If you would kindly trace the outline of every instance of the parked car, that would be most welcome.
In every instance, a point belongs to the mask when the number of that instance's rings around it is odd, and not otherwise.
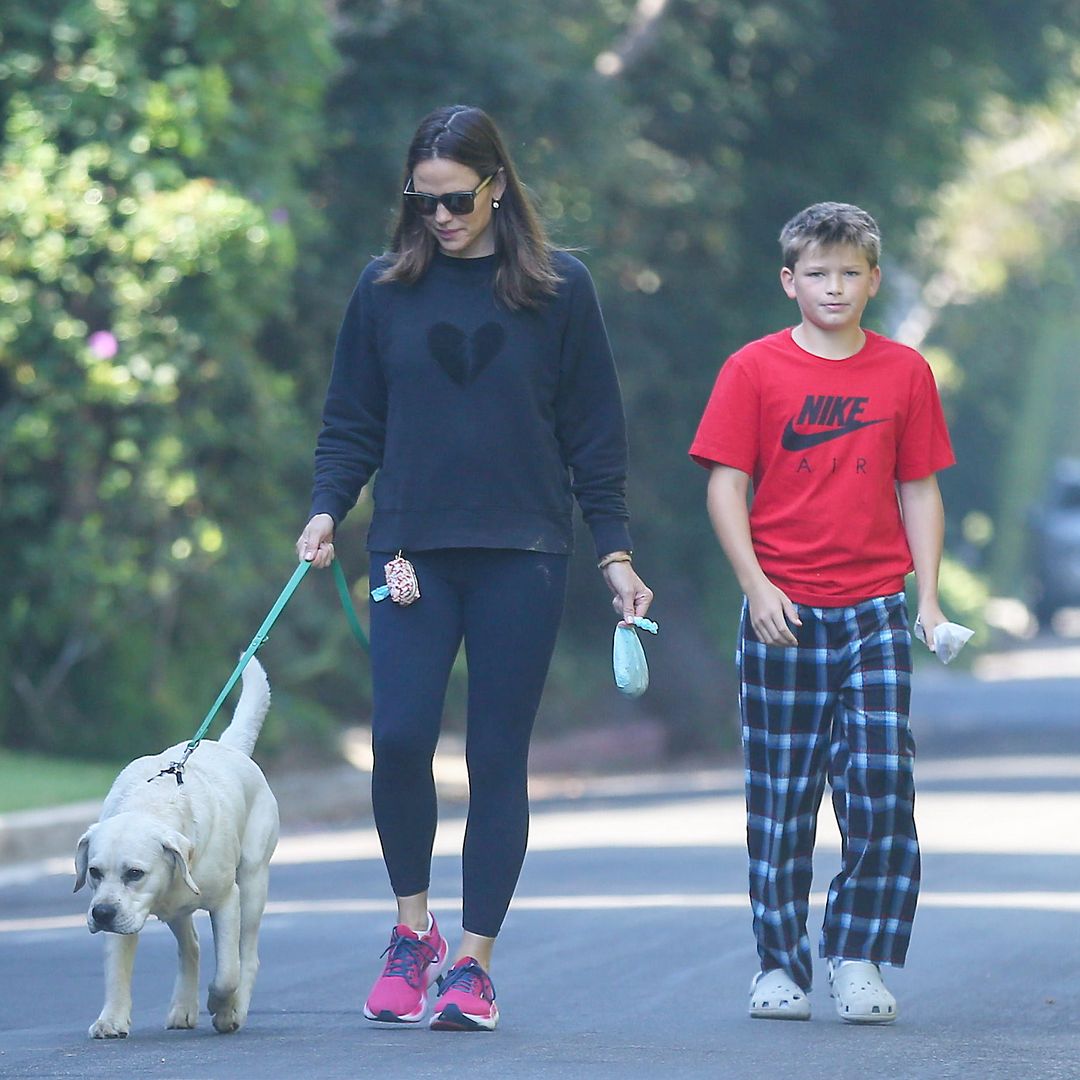
[[[1080,606],[1080,458],[1062,458],[1054,464],[1043,501],[1033,509],[1031,516],[1032,562],[1035,590],[1033,609],[1041,626],[1048,627],[1054,614],[1063,607]]]

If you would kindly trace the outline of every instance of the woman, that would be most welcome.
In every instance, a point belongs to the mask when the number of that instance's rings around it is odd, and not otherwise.
[[[365,1017],[381,1023],[418,1023],[426,1014],[427,990],[445,966],[449,951],[426,902],[437,808],[432,763],[451,666],[464,640],[469,676],[466,754],[471,791],[463,856],[463,935],[452,965],[441,980],[431,1026],[440,1030],[492,1030],[499,1019],[489,972],[492,950],[522,867],[528,828],[527,767],[529,740],[562,614],[575,497],[592,534],[601,570],[622,620],[646,614],[653,595],[633,570],[625,501],[626,439],[618,381],[591,277],[579,260],[550,246],[493,121],[479,108],[449,105],[423,119],[408,150],[400,211],[390,251],[363,270],[339,334],[316,452],[311,517],[296,545],[301,557],[324,569],[334,559],[333,533],[375,470],[374,510],[368,536],[373,592],[371,639],[373,694],[373,810],[399,912],[383,968],[365,1004]]]

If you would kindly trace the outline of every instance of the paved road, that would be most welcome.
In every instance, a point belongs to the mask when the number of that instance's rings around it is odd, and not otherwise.
[[[1080,651],[1055,650],[1037,673],[1036,649],[1027,651],[1024,669],[983,667],[978,679],[929,670],[918,679],[916,716],[921,745],[919,817],[924,849],[924,890],[907,969],[887,976],[900,1001],[901,1020],[890,1029],[868,1030],[842,1024],[833,1012],[820,971],[810,1024],[751,1021],[745,1015],[746,989],[756,965],[746,901],[740,776],[730,769],[537,787],[530,856],[500,946],[495,973],[504,1023],[493,1035],[446,1035],[421,1028],[385,1031],[366,1024],[359,1011],[391,923],[384,874],[371,824],[285,836],[277,856],[262,940],[262,970],[248,1027],[235,1037],[216,1036],[205,1020],[195,1033],[160,1030],[170,990],[174,948],[168,931],[156,924],[144,932],[136,967],[134,1032],[124,1042],[90,1042],[84,1032],[101,1005],[100,940],[87,935],[66,859],[0,875],[0,1076],[260,1080],[351,1077],[634,1078],[857,1078],[1017,1080],[1080,1078]],[[456,921],[461,808],[448,807],[438,842],[432,894],[445,928]],[[817,868],[823,888],[839,857],[835,830],[823,815]]]

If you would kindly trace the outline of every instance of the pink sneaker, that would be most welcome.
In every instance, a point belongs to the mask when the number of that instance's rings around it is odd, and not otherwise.
[[[430,930],[421,936],[405,925],[397,925],[392,932],[391,942],[382,955],[387,957],[382,974],[375,983],[364,1005],[364,1015],[369,1020],[387,1024],[416,1023],[423,1019],[427,1008],[426,992],[445,965],[448,947],[432,915]]]
[[[436,1004],[436,1011],[430,1023],[431,1029],[462,1031],[494,1030],[499,1020],[499,1011],[495,1003],[495,990],[489,976],[473,957],[464,957],[456,962],[442,978]]]

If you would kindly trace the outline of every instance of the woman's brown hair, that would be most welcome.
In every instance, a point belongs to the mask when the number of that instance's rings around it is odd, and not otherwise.
[[[474,106],[454,105],[437,108],[422,120],[409,147],[402,186],[404,191],[418,162],[443,157],[474,170],[482,180],[502,169],[506,186],[492,215],[497,266],[494,288],[497,299],[511,309],[536,308],[554,294],[561,279],[552,264],[552,249],[538,215],[519,178],[496,125],[484,111]],[[407,198],[403,196],[388,255],[390,263],[377,280],[413,284],[427,271],[437,248],[437,242]]]

